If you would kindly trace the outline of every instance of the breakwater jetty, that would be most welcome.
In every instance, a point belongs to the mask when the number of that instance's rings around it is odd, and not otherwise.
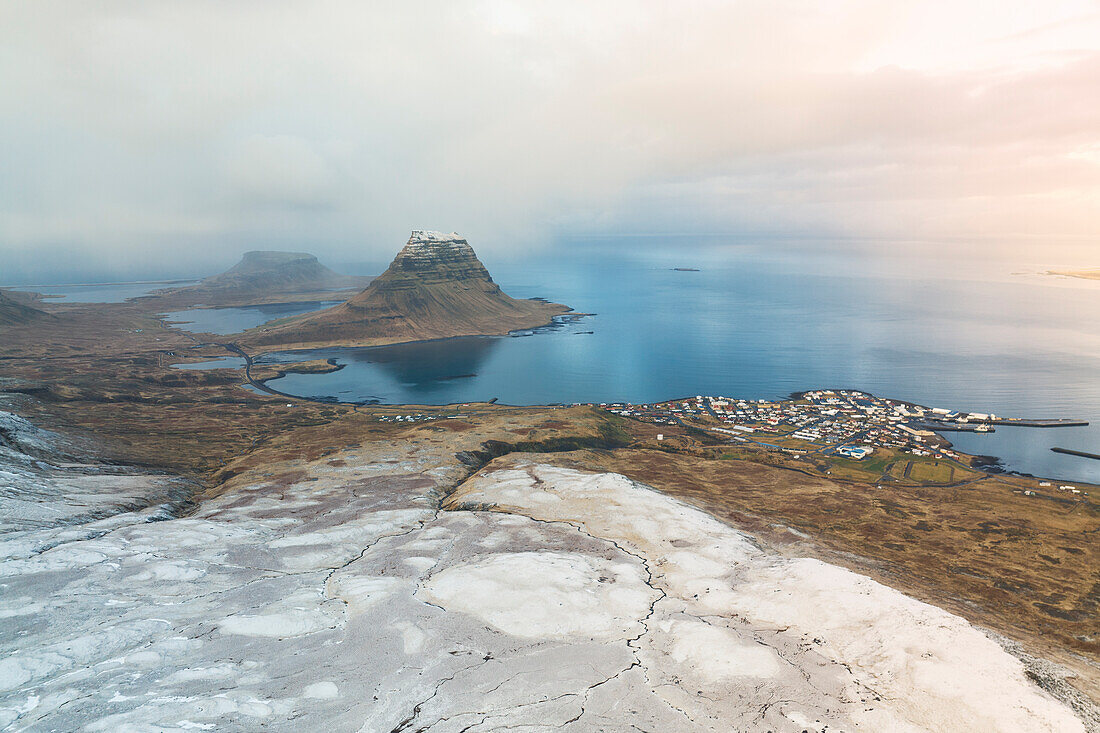
[[[1051,451],[1062,454],[1077,456],[1098,460],[1100,460],[1100,454],[1098,454],[1058,447],[1052,447]]]
[[[1056,419],[998,418],[988,419],[989,424],[998,425],[1025,427],[1047,428],[1060,427],[1081,427],[1090,425],[1088,421],[1062,418]]]

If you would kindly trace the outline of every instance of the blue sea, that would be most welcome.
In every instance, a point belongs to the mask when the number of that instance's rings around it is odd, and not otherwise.
[[[1052,445],[1100,454],[1100,283],[1038,274],[1056,265],[1041,253],[1011,261],[961,247],[935,250],[898,243],[890,247],[809,242],[802,244],[732,241],[719,238],[653,237],[582,241],[544,253],[502,258],[484,254],[483,259],[504,290],[515,297],[541,297],[569,305],[584,316],[545,329],[492,338],[463,338],[393,346],[264,355],[269,362],[334,357],[345,369],[325,375],[287,375],[270,386],[295,395],[409,404],[444,404],[493,399],[510,404],[629,401],[648,402],[695,394],[775,399],[797,391],[825,387],[852,388],[932,406],[1018,417],[1068,417],[1092,421],[1089,427],[1048,429],[998,427],[993,434],[947,433],[946,437],[966,452],[1000,457],[1006,469],[1069,480],[1100,482],[1100,461],[1052,453]],[[167,314],[188,330],[229,334],[330,303],[195,310]],[[110,302],[145,293],[164,284],[124,284],[35,288],[74,301]],[[386,263],[373,263],[354,274],[378,274]],[[191,368],[237,366],[237,362],[217,361]]]
[[[588,315],[549,328],[502,337],[478,337],[359,349],[333,349],[264,356],[272,362],[334,356],[345,369],[325,375],[287,375],[270,386],[297,395],[408,404],[449,404],[493,399],[512,404],[630,401],[637,403],[700,394],[770,399],[817,387],[854,388],[925,405],[1008,416],[1087,419],[1090,427],[1046,429],[1000,427],[987,435],[952,433],[945,436],[964,452],[1000,456],[1006,469],[1073,480],[1100,482],[1100,461],[1052,453],[1051,445],[1100,453],[1100,284],[1010,270],[978,259],[934,259],[910,253],[887,256],[809,246],[801,249],[722,243],[669,247],[667,241],[614,241],[553,254],[487,263],[497,282],[514,297],[545,297]]]

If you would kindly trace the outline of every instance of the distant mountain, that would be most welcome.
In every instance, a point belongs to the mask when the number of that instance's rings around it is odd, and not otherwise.
[[[472,335],[500,334],[547,324],[556,316],[570,311],[566,306],[539,301],[514,299],[501,291],[466,240],[455,234],[416,230],[384,273],[373,280],[367,288],[344,304],[264,329],[246,340],[257,345],[284,344],[298,347],[327,344],[362,345]]]
[[[203,279],[197,287],[209,290],[266,291],[310,291],[362,285],[362,279],[340,275],[319,262],[314,255],[298,252],[264,251],[251,251],[244,254],[240,262],[226,272]]]
[[[0,325],[19,325],[41,320],[54,319],[53,315],[25,303],[20,299],[0,290]]]
[[[244,254],[240,262],[223,273],[206,278],[192,286],[159,290],[147,297],[159,300],[166,309],[201,304],[212,307],[257,305],[271,303],[335,300],[348,296],[342,294],[333,298],[328,291],[360,289],[370,282],[372,278],[341,275],[321,264],[314,255],[300,252],[265,251],[251,251]]]

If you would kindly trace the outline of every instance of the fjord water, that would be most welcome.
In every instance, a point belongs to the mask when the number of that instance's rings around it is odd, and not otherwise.
[[[1082,418],[1093,422],[1088,428],[1031,429],[1000,427],[992,435],[947,434],[965,452],[1001,456],[1007,469],[1070,479],[1100,481],[1100,461],[1052,453],[1051,445],[1100,453],[1100,283],[1066,281],[1039,275],[1014,275],[1011,266],[972,262],[806,248],[795,251],[761,245],[686,247],[641,241],[625,246],[618,240],[613,247],[594,246],[536,260],[486,262],[505,291],[517,297],[544,297],[593,315],[534,334],[495,338],[466,338],[362,349],[335,349],[266,356],[278,362],[333,356],[346,368],[326,375],[287,375],[270,386],[292,394],[411,404],[445,404],[497,398],[507,404],[631,401],[646,402],[702,393],[768,399],[818,387],[853,388],[933,406],[1010,416]]]
[[[192,308],[165,313],[164,318],[182,330],[197,333],[211,333],[221,335],[236,333],[259,326],[277,319],[300,315],[338,304],[343,301],[315,301],[267,304],[250,306],[211,308]],[[197,364],[189,368],[198,368]]]
[[[177,280],[175,281],[149,282],[122,282],[95,284],[80,284],[37,286],[22,286],[14,289],[41,293],[53,302],[108,303],[122,302],[128,299],[147,295],[157,290],[172,287],[183,287],[195,284],[195,280]]]

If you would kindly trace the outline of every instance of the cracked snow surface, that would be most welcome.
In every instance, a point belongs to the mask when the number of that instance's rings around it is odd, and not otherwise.
[[[0,540],[0,728],[15,730],[288,730],[446,732],[503,730],[650,731],[806,730],[1075,731],[1083,727],[1067,708],[1027,681],[1020,663],[963,620],[833,565],[770,555],[750,538],[694,509],[617,475],[585,473],[535,464],[485,470],[466,481],[468,469],[436,446],[394,442],[349,449],[317,461],[270,465],[261,480],[238,482],[182,519],[150,515],[155,508],[9,531]]]

